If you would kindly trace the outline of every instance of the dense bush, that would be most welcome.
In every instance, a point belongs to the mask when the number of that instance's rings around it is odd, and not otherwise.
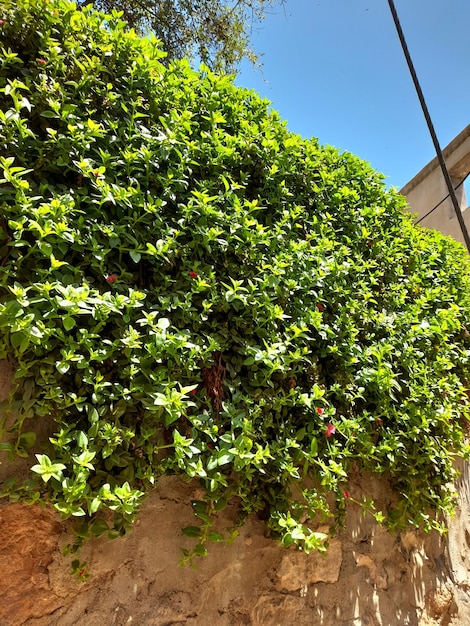
[[[213,518],[229,501],[237,504],[241,517],[256,510],[287,546],[296,542],[307,550],[325,547],[326,536],[315,531],[317,522],[330,514],[341,520],[348,496],[394,528],[411,523],[428,529],[439,524],[431,513],[452,510],[455,457],[468,453],[462,432],[467,409],[470,312],[468,258],[460,245],[441,235],[414,227],[400,195],[384,188],[382,177],[357,158],[290,133],[265,101],[252,92],[234,87],[230,78],[194,72],[183,62],[163,68],[158,42],[129,33],[118,17],[83,11],[62,0],[3,0],[1,5],[0,126],[0,357],[16,363],[15,384],[4,419],[4,450],[23,455],[39,452],[29,482],[3,485],[3,495],[28,501],[50,501],[62,515],[80,517],[79,536],[121,533],[132,520],[144,493],[163,475],[172,474],[199,480],[207,492],[204,500],[192,502],[199,524],[184,530],[196,539],[195,554],[204,554],[206,541],[224,538],[210,526]],[[396,507],[377,512],[367,494],[354,493],[347,476],[356,468],[387,476],[398,495]],[[35,439],[36,424],[52,415],[56,431],[41,449]]]

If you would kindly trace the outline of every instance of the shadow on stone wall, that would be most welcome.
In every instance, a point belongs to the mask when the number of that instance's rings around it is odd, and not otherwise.
[[[195,523],[189,502],[199,497],[197,485],[184,483],[176,478],[164,478],[147,499],[132,532],[125,538],[113,541],[95,540],[85,546],[79,558],[90,563],[91,577],[83,584],[70,577],[70,557],[62,557],[62,549],[71,539],[69,529],[52,510],[4,502],[0,504],[0,626],[166,626],[177,624],[192,626],[236,626],[241,625],[270,626],[464,626],[470,623],[470,593],[468,583],[470,568],[469,467],[462,464],[459,512],[451,522],[448,539],[411,532],[393,535],[378,525],[352,502],[347,502],[347,527],[332,540],[326,557],[283,549],[265,535],[265,524],[252,515],[232,545],[212,544],[208,558],[199,560],[197,569],[179,566],[182,547],[190,547],[192,542],[181,533],[181,527]],[[358,475],[350,484],[351,495],[359,500],[362,494],[376,498],[378,508],[386,509],[393,496],[385,481]],[[234,511],[227,509],[223,521],[230,525]]]
[[[424,537],[412,532],[395,536],[378,526],[371,517],[363,517],[353,504],[349,507],[347,528],[332,540],[327,557],[283,549],[264,535],[265,525],[255,517],[250,518],[232,546],[213,544],[208,558],[200,560],[197,569],[179,567],[180,549],[190,541],[180,533],[181,527],[195,522],[188,502],[195,497],[194,486],[182,483],[177,478],[165,478],[147,500],[132,532],[126,538],[110,542],[103,540],[93,541],[83,549],[81,557],[90,563],[92,577],[85,583],[78,583],[69,576],[69,560],[61,555],[61,548],[71,539],[66,526],[60,523],[52,511],[17,504],[3,505],[0,509],[0,532],[1,536],[0,623],[4,626],[112,626],[160,626],[172,624],[235,626],[245,624],[260,626],[283,625],[361,626],[436,625],[463,626],[470,623],[470,595],[468,591],[468,512],[452,521],[448,542],[433,534]],[[362,485],[370,491],[380,488],[386,499],[386,488],[363,478]]]

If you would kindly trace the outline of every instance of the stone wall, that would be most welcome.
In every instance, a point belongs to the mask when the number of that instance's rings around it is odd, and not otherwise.
[[[399,535],[391,535],[350,501],[347,505],[347,527],[332,540],[326,557],[281,548],[266,533],[265,524],[253,515],[232,545],[212,544],[209,556],[198,561],[196,569],[179,566],[181,548],[193,545],[181,532],[182,527],[196,523],[190,505],[191,499],[200,497],[197,485],[184,483],[175,478],[164,478],[146,501],[133,531],[126,537],[112,542],[102,539],[90,542],[79,556],[90,563],[91,577],[81,584],[70,576],[70,557],[62,556],[62,549],[71,539],[70,530],[51,509],[0,502],[0,626],[166,626],[177,624],[192,626],[292,626],[465,626],[470,624],[470,504],[470,479],[468,466],[464,466],[460,486],[460,507],[445,540],[434,534],[423,536],[410,531]],[[379,508],[386,508],[393,496],[385,482],[358,475],[350,483],[351,496],[360,499],[361,493],[376,498]],[[221,522],[229,526],[234,518],[234,510],[227,509]]]
[[[86,546],[80,556],[90,562],[91,576],[85,583],[77,583],[69,574],[69,557],[62,556],[61,549],[71,538],[67,528],[52,511],[18,504],[3,504],[0,509],[0,563],[2,575],[0,579],[0,625],[5,626],[112,626],[162,626],[172,624],[235,626],[245,624],[260,626],[280,625],[369,626],[441,625],[462,626],[470,624],[470,595],[468,583],[470,569],[468,499],[463,502],[458,516],[451,523],[448,542],[435,535],[421,536],[409,531],[396,537],[374,523],[372,517],[364,517],[354,504],[349,505],[347,528],[332,540],[327,557],[282,549],[270,538],[266,537],[264,523],[252,516],[232,546],[214,544],[208,557],[199,561],[197,569],[179,567],[180,549],[190,541],[180,533],[181,527],[194,522],[188,501],[195,496],[193,485],[184,484],[173,478],[165,478],[149,497],[130,536],[115,541],[97,540]],[[368,496],[377,491],[381,504],[386,504],[388,493],[383,484],[358,477],[354,489],[367,489]]]

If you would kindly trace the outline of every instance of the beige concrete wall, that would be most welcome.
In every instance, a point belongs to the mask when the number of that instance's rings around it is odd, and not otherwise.
[[[448,196],[448,190],[437,157],[427,165],[408,183],[402,188],[401,193],[406,196],[412,212],[418,215],[418,219],[422,217]],[[470,172],[470,124],[443,150],[445,160],[450,174],[456,185]],[[422,226],[437,230],[463,243],[463,238],[460,227],[451,199],[447,198],[435,211],[421,222]],[[470,210],[466,210],[470,199],[465,198],[464,186],[462,185],[456,192],[468,230],[470,231]]]

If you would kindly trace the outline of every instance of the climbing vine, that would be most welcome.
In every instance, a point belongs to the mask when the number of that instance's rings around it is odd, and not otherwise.
[[[462,246],[437,233],[414,227],[402,197],[384,187],[382,176],[354,156],[291,134],[265,100],[204,69],[194,73],[184,61],[163,68],[158,41],[138,38],[115,14],[110,16],[60,0],[3,0],[0,7],[0,358],[13,362],[16,373],[10,399],[2,405],[2,452],[31,458],[31,477],[23,483],[11,479],[1,486],[3,496],[50,503],[65,518],[75,517],[77,537],[122,534],[133,521],[144,496],[161,476],[172,474],[200,482],[206,496],[192,503],[196,523],[183,531],[196,541],[184,558],[206,554],[207,542],[231,538],[237,529],[214,530],[213,521],[228,502],[237,504],[240,524],[249,513],[258,512],[285,547],[295,543],[307,550],[326,548],[328,536],[317,529],[326,516],[341,521],[349,497],[393,529],[410,524],[427,529],[440,527],[439,513],[452,511],[455,458],[469,455],[464,435],[468,409],[469,315],[469,263]],[[398,495],[396,506],[379,512],[366,494],[355,493],[348,480],[355,468],[386,476]],[[48,441],[35,440],[38,424],[52,419],[53,431]]]

